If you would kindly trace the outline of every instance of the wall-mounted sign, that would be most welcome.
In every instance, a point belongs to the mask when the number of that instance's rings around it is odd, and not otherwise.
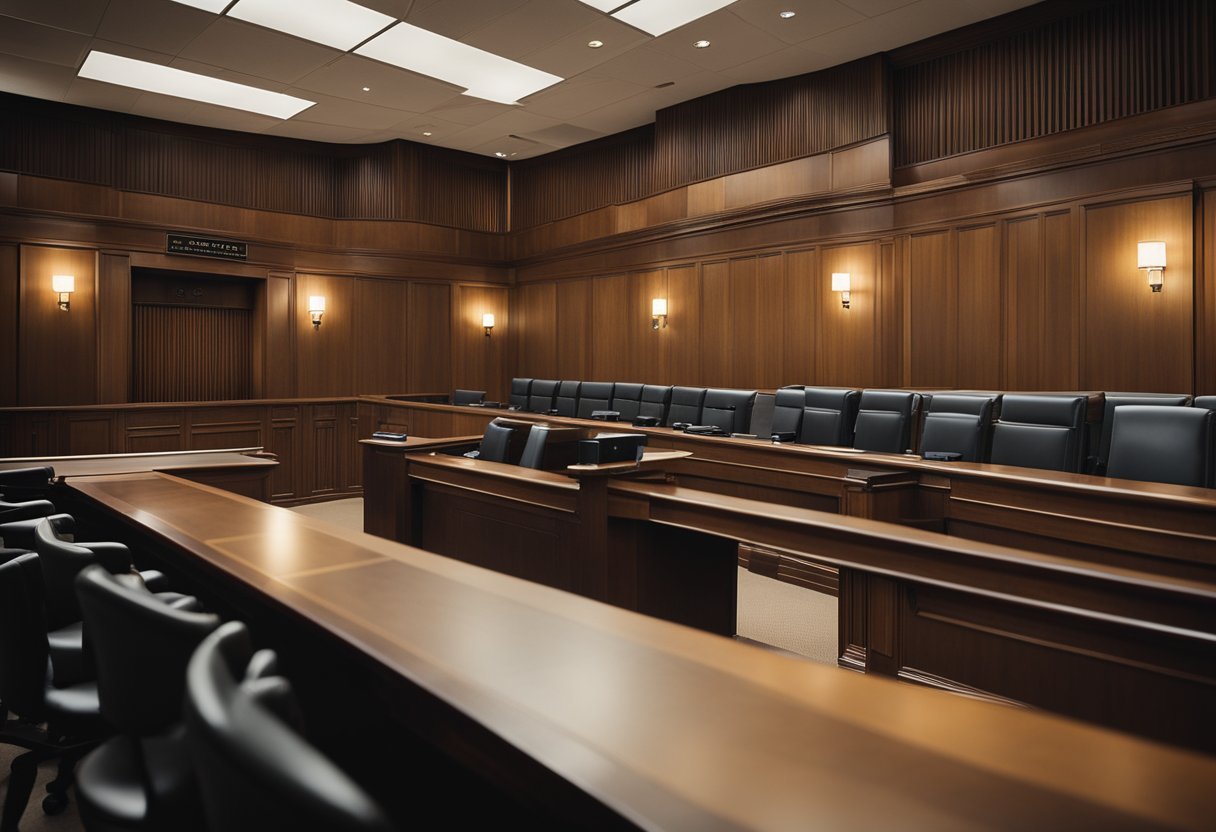
[[[170,253],[221,258],[235,260],[246,260],[247,254],[247,243],[180,234],[167,234],[167,252]]]

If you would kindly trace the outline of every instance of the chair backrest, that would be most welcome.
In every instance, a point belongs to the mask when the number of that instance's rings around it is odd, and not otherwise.
[[[532,379],[528,378],[513,378],[509,398],[509,405],[523,409],[528,408],[530,389],[531,391]]]
[[[66,514],[56,514],[43,519],[35,529],[35,546],[41,558],[41,569],[45,586],[46,615],[50,629],[57,629],[80,620],[81,616],[74,583],[76,577],[82,569],[98,562],[97,555],[92,551],[71,541],[75,529],[73,517]]]
[[[593,411],[610,410],[614,384],[610,382],[583,382],[580,389],[580,395],[578,405],[577,416],[581,418],[590,418]]]
[[[919,394],[906,391],[882,390],[868,390],[861,391],[855,423],[853,448],[874,452],[903,454],[911,448],[911,428],[914,414],[919,402]]]
[[[641,400],[637,416],[641,416],[657,418],[662,425],[666,419],[672,396],[672,386],[645,385],[642,390]]]
[[[672,388],[670,403],[667,418],[664,424],[669,425],[679,422],[685,422],[700,425],[704,401],[707,393],[707,388],[683,387],[676,386]]]
[[[771,430],[772,434],[793,432],[797,436],[801,429],[806,399],[805,388],[798,386],[778,389],[775,394]]]
[[[1215,486],[1213,467],[1216,462],[1213,457],[1214,432],[1216,424],[1216,411],[1203,408],[1143,405],[1123,405],[1114,410],[1111,442],[1106,475],[1119,478],[1204,487]]]
[[[554,403],[554,408],[559,416],[574,417],[578,416],[578,401],[580,393],[581,381],[560,381]]]
[[[616,382],[614,386],[610,409],[619,412],[621,420],[630,421],[639,415],[643,388],[642,384]]]
[[[457,405],[466,405],[478,403],[484,401],[485,395],[485,391],[457,389],[453,392],[452,399],[452,404]]]
[[[919,446],[920,451],[959,453],[962,461],[979,462],[987,457],[992,428],[992,413],[997,397],[991,396],[944,394],[934,394],[929,400],[927,411],[924,415]]]
[[[478,458],[483,460],[513,464],[519,460],[526,439],[523,431],[512,425],[502,424],[497,419],[487,424],[479,450]]]
[[[703,405],[701,419],[702,424],[716,425],[729,433],[746,433],[750,425],[753,406],[756,398],[756,391],[725,389],[707,389]]]
[[[1216,410],[1216,395],[1209,396],[1200,396],[1195,398],[1192,406]]]
[[[855,426],[861,395],[860,391],[851,388],[805,387],[804,392],[804,410],[798,442],[804,444],[835,446],[852,446]]]
[[[0,494],[8,499],[19,500],[28,498],[32,496],[41,496],[50,486],[50,482],[55,476],[53,467],[31,467],[0,471]]]
[[[38,554],[27,553],[0,564],[0,701],[9,711],[27,721],[40,722],[45,718],[45,697],[49,651],[44,601],[45,592]]]
[[[187,741],[202,795],[208,828],[230,832],[262,832],[269,829],[322,829],[334,832],[369,832],[393,829],[381,810],[357,784],[299,734],[294,696],[287,680],[277,675],[274,657],[268,650],[254,654],[247,629],[239,622],[228,622],[203,640],[188,663],[184,709]]]
[[[554,380],[533,379],[531,386],[528,401],[527,411],[546,413],[554,407],[554,399],[558,390],[559,382]]]
[[[1083,395],[1043,395],[1007,394],[1002,397],[1000,416],[994,428],[989,461],[999,464],[1074,472],[1081,472],[1084,459],[1084,428],[1089,399]]]
[[[173,609],[135,582],[115,576],[96,564],[81,571],[75,582],[87,637],[94,654],[102,716],[121,733],[136,736],[158,735],[180,721],[186,666],[196,646],[221,623],[217,615]]]
[[[549,427],[542,425],[531,425],[519,464],[523,468],[542,469],[546,445],[549,436]]]
[[[1096,443],[1091,432],[1090,442],[1091,452],[1096,446],[1096,453],[1093,460],[1092,473],[1103,474],[1106,469],[1111,441],[1115,412],[1118,408],[1129,405],[1174,406],[1185,406],[1191,403],[1190,395],[1177,394],[1107,392],[1105,398],[1103,416]]]

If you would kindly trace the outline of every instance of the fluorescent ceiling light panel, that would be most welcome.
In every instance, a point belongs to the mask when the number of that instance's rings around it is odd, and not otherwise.
[[[731,4],[735,0],[640,0],[612,14],[619,20],[656,36],[663,34],[685,24],[698,19]]]
[[[209,12],[218,13],[222,12],[233,0],[173,0],[177,3],[201,9]]]
[[[515,104],[519,99],[564,80],[559,77],[409,24],[402,22],[355,50],[359,54],[466,88],[463,94],[505,104]]]
[[[338,49],[347,51],[393,23],[396,19],[347,0],[244,0],[240,0],[227,12],[229,16]]]
[[[286,120],[316,103],[283,94],[165,66],[96,51],[91,51],[78,73],[80,77],[195,101],[243,110]]]

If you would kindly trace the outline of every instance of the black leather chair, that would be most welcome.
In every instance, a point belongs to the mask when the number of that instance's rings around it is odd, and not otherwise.
[[[549,437],[549,427],[542,425],[533,425],[530,429],[521,456],[519,466],[534,469],[542,469],[547,441]]]
[[[852,446],[856,420],[861,396],[860,391],[849,388],[817,387],[806,387],[804,391],[805,403],[798,443],[831,446]]]
[[[254,654],[246,626],[230,621],[204,639],[188,665],[185,707],[186,734],[197,774],[209,829],[227,832],[272,832],[276,830],[326,830],[330,832],[387,832],[393,828],[380,809],[355,782],[300,736],[298,712],[289,682],[277,675],[275,655],[267,649]]]
[[[1106,473],[1109,477],[1204,487],[1215,486],[1213,448],[1216,441],[1216,411],[1203,408],[1143,405],[1123,405],[1114,410],[1111,441]]]
[[[1200,396],[1195,398],[1192,406],[1216,410],[1216,395],[1210,396]]]
[[[619,413],[619,418],[624,421],[631,421],[639,414],[644,386],[640,384],[616,382],[614,386],[610,409]]]
[[[577,416],[581,418],[591,418],[592,412],[611,410],[614,383],[592,382],[582,382],[578,405]]]
[[[529,396],[532,383],[532,379],[528,378],[512,378],[511,388],[508,405],[521,409],[527,409],[529,401]]]
[[[914,415],[919,403],[919,395],[910,391],[862,390],[859,400],[853,439],[853,448],[873,452],[904,454],[911,448],[911,431]]]
[[[0,743],[28,749],[13,760],[0,822],[0,829],[16,830],[34,785],[39,763],[59,758],[58,775],[48,786],[42,809],[52,815],[65,808],[75,762],[97,744],[107,731],[100,713],[96,682],[87,682],[61,687],[51,685],[54,669],[47,638],[44,584],[38,554],[27,553],[0,564],[0,699],[3,703],[4,726],[0,733]]]
[[[772,418],[771,431],[772,435],[792,433],[796,439],[801,430],[806,398],[804,386],[780,388],[776,391]]]
[[[40,497],[50,485],[54,472],[52,467],[36,467],[0,471],[0,557],[12,557],[19,553],[34,550],[34,531],[40,519],[55,513],[54,504]]]
[[[646,385],[642,389],[641,400],[637,416],[657,418],[660,424],[665,424],[672,394],[672,386]]]
[[[457,389],[453,392],[451,400],[453,405],[464,405],[477,404],[483,402],[485,397],[485,391]]]
[[[1002,397],[1000,417],[994,427],[990,463],[1080,473],[1085,457],[1085,422],[1088,405],[1088,397],[1081,395],[1043,395],[1007,394]]]
[[[221,624],[216,615],[176,609],[154,598],[133,575],[116,576],[99,566],[89,566],[76,577],[76,590],[97,669],[97,688],[102,715],[118,733],[87,755],[77,768],[76,783],[81,817],[88,832],[119,830],[202,830],[201,808],[181,723],[186,665],[200,641]]]
[[[1102,421],[1090,435],[1091,454],[1096,449],[1089,472],[1099,475],[1104,474],[1106,470],[1116,409],[1126,405],[1185,406],[1191,403],[1190,395],[1178,394],[1106,392]]]
[[[756,398],[756,391],[725,389],[707,389],[702,409],[701,423],[718,426],[728,433],[746,433],[750,425],[753,406]]]
[[[707,388],[683,387],[677,386],[672,388],[670,404],[665,425],[671,425],[677,423],[701,424],[703,405],[707,392]]]
[[[532,412],[547,413],[554,408],[554,400],[558,390],[559,382],[554,380],[533,379],[528,399],[528,405],[526,409]]]
[[[38,466],[0,471],[0,499],[8,501],[19,501],[43,498],[55,475],[52,466]]]
[[[560,381],[554,403],[554,408],[559,416],[574,417],[578,416],[578,402],[580,394],[581,382],[577,381]]]
[[[496,419],[487,425],[482,441],[476,454],[476,458],[493,462],[515,464],[520,459],[526,439],[526,433],[517,426],[501,423]]]
[[[958,394],[934,394],[929,400],[923,420],[919,449],[922,454],[929,452],[958,453],[961,461],[978,462],[987,458],[990,444],[992,427],[992,415],[997,396],[962,395]]]

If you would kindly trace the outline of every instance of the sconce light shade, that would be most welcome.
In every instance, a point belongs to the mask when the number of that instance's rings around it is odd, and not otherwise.
[[[1137,252],[1138,268],[1148,272],[1148,281],[1152,292],[1161,292],[1163,282],[1163,272],[1166,266],[1166,244],[1161,241],[1144,241],[1137,244]]]
[[[667,326],[667,320],[668,310],[666,298],[654,298],[652,301],[652,329],[656,330]]]
[[[65,275],[61,274],[52,276],[52,290],[58,294],[58,303],[61,310],[68,311],[70,307],[70,296],[74,291],[74,275]]]
[[[491,332],[495,325],[495,315],[492,313],[483,313],[482,318],[482,324],[487,337],[491,336]]]
[[[850,281],[851,277],[850,273],[832,273],[831,278],[831,290],[835,292],[840,292],[842,307],[846,309],[850,308]]]
[[[309,296],[309,311],[314,328],[319,328],[323,314],[326,310],[326,300],[324,296]]]

